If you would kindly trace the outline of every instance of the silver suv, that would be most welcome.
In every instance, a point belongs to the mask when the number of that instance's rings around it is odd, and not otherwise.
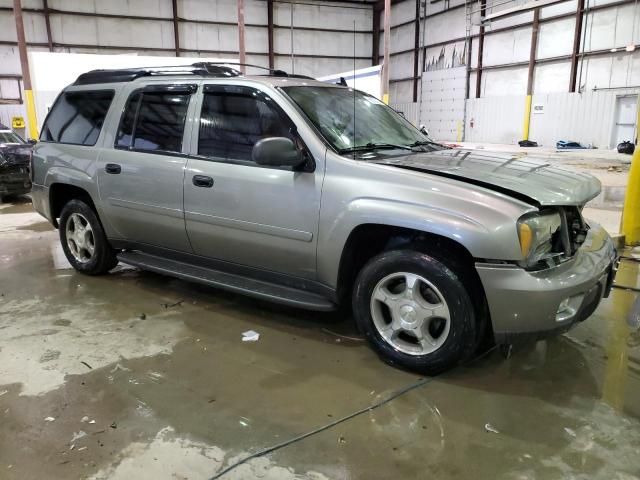
[[[82,75],[59,95],[47,118],[33,156],[33,200],[36,209],[58,228],[66,256],[77,271],[92,275],[108,273],[119,261],[145,269],[296,307],[326,311],[350,305],[358,328],[387,362],[433,375],[467,359],[487,337],[501,344],[562,331],[590,316],[612,285],[617,257],[610,236],[598,225],[584,221],[581,208],[601,190],[597,179],[512,155],[498,156],[446,148],[434,142],[382,102],[362,92],[276,71],[264,76],[244,76],[232,68],[214,64],[196,64],[186,67],[94,71]]]

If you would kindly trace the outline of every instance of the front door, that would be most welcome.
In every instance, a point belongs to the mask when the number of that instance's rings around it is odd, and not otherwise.
[[[636,134],[637,109],[638,95],[626,95],[616,97],[616,105],[615,122],[613,136],[613,147],[624,141],[635,142]]]
[[[320,202],[324,150],[313,152],[309,151],[284,109],[267,93],[257,88],[240,86],[205,85],[201,102],[199,127],[195,133],[192,150],[198,155],[189,159],[185,175],[185,217],[188,234],[195,253],[215,259],[310,279],[316,276],[316,248]],[[310,155],[315,155],[317,162],[313,172],[294,171],[290,169],[262,167],[252,161],[251,153],[254,143],[266,137],[289,137]]]
[[[183,203],[183,180],[187,159],[183,153],[185,123],[190,100],[196,90],[196,85],[157,85],[130,92],[119,126],[114,147],[103,150],[99,157],[98,168],[98,178],[101,200],[110,222],[120,238],[137,243],[163,247],[186,252],[191,250],[185,230]]]

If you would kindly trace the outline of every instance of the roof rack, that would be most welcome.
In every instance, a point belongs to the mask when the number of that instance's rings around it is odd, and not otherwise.
[[[206,77],[214,77],[221,78],[237,77],[243,75],[240,71],[228,65],[235,65],[256,68],[269,71],[268,76],[313,79],[310,77],[301,75],[289,74],[282,70],[266,68],[258,65],[223,62],[197,62],[190,65],[142,67],[137,68],[92,70],[79,76],[74,83],[74,85],[84,85],[106,83],[111,83],[130,82],[140,77],[155,76],[186,75],[192,75]]]

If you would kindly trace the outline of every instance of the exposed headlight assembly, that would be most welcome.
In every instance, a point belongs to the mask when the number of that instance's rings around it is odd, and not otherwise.
[[[518,233],[523,260],[521,263],[523,267],[529,269],[534,267],[545,260],[549,260],[564,253],[561,236],[562,228],[562,222],[561,215],[556,211],[549,211],[524,216],[518,222]]]

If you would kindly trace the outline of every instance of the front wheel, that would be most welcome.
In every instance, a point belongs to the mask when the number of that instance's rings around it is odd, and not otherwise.
[[[368,261],[358,276],[353,294],[354,315],[358,326],[376,351],[389,363],[430,375],[435,375],[455,366],[472,354],[476,343],[476,326],[474,310],[470,295],[458,275],[441,261],[428,255],[410,250],[398,250],[383,253]]]
[[[76,271],[90,275],[98,275],[106,273],[117,265],[118,261],[115,252],[109,244],[101,224],[92,208],[81,200],[75,199],[67,203],[63,208],[60,216],[59,229],[60,238],[65,255]]]

